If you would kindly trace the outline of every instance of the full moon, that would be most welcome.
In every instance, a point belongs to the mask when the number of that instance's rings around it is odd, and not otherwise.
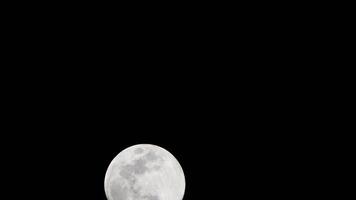
[[[122,151],[113,159],[108,168],[105,176],[104,187],[108,200],[182,200],[184,195],[185,187],[185,179],[183,171],[177,159],[170,153],[166,150],[158,146],[149,144],[139,144],[127,148]]]

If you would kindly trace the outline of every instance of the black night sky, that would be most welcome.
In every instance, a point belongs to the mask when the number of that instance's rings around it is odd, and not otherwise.
[[[52,77],[27,85],[21,85],[16,93],[21,95],[13,99],[14,108],[7,118],[19,123],[12,124],[11,135],[6,141],[12,145],[11,163],[17,163],[20,158],[22,165],[17,165],[27,181],[31,184],[25,188],[26,193],[43,198],[53,194],[60,199],[88,199],[105,200],[104,185],[105,173],[112,159],[122,150],[132,145],[145,143],[158,145],[168,150],[178,159],[184,171],[186,179],[186,189],[184,200],[201,198],[208,199],[255,198],[263,196],[272,196],[284,198],[286,194],[280,191],[294,191],[292,185],[285,184],[302,176],[303,166],[295,160],[301,159],[297,141],[300,141],[301,132],[295,118],[290,118],[287,112],[294,112],[286,101],[281,101],[280,96],[268,86],[244,79],[219,79],[217,83],[209,79],[195,79],[199,74],[187,78],[183,81],[179,77],[139,82],[135,79],[121,79],[116,77],[97,74],[95,78],[78,74],[63,80],[51,81]],[[302,171],[294,171],[297,167]]]
[[[312,70],[315,66],[324,67],[321,62],[330,59],[317,48],[330,49],[327,34],[312,31],[322,20],[325,15],[319,15],[312,21],[303,8],[313,9],[310,5],[263,2],[247,1],[252,5],[242,5],[244,1],[239,1],[237,5],[228,5],[223,2],[217,7],[217,2],[191,3],[174,2],[170,5],[148,2],[151,6],[132,1],[133,6],[126,6],[105,2],[66,3],[58,2],[32,2],[22,3],[11,1],[15,4],[12,9],[4,6],[4,27],[3,46],[1,81],[2,118],[0,142],[1,152],[5,158],[1,165],[6,168],[1,175],[11,177],[4,182],[12,189],[10,199],[105,200],[104,185],[105,173],[112,159],[121,151],[130,146],[143,143],[153,144],[163,147],[175,156],[182,166],[186,180],[185,200],[240,200],[305,198],[301,191],[314,190],[313,176],[307,177],[309,171],[313,174],[320,170],[312,164],[320,157],[322,149],[310,154],[316,144],[330,144],[320,142],[320,127],[329,127],[318,115],[329,116],[329,106],[324,99],[332,99],[328,95],[317,98],[319,92],[324,89],[327,95],[334,85],[324,86],[325,82],[316,80],[320,77],[334,81],[333,77],[321,74],[325,69]],[[314,10],[330,10],[318,7]],[[306,20],[300,21],[304,15]]]
[[[293,154],[290,146],[295,143],[289,136],[283,135],[288,121],[275,116],[276,110],[261,107],[257,101],[259,97],[250,95],[237,88],[232,87],[218,88],[197,86],[195,87],[170,84],[169,88],[143,85],[127,87],[127,85],[91,84],[84,84],[67,86],[67,90],[61,90],[54,85],[45,89],[28,93],[26,103],[17,107],[21,112],[22,123],[14,128],[13,132],[29,133],[21,135],[18,151],[26,165],[27,175],[37,190],[30,190],[43,196],[55,194],[57,198],[84,199],[94,199],[105,200],[104,185],[105,172],[112,159],[122,150],[132,145],[145,143],[158,145],[168,150],[178,159],[184,171],[186,179],[186,189],[184,200],[202,198],[229,198],[233,196],[248,197],[258,197],[262,195],[276,195],[281,187],[288,191],[288,185],[282,185],[290,175],[287,170],[294,165],[289,159]]]

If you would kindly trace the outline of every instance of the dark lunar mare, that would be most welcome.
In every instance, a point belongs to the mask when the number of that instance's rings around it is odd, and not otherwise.
[[[132,193],[134,199],[151,200],[159,200],[158,196],[154,195],[147,195],[141,196],[140,193],[139,189],[135,189],[134,186],[135,185],[137,181],[136,179],[136,175],[141,175],[145,173],[149,170],[146,166],[147,162],[152,162],[158,160],[159,158],[154,152],[150,151],[144,156],[134,161],[133,164],[127,164],[121,167],[120,173],[121,177],[122,177],[128,181],[129,189]],[[126,200],[127,192],[126,190],[125,196],[120,196],[122,197],[126,199],[117,199],[114,198],[114,200]],[[117,189],[123,191],[122,188]],[[118,196],[118,193],[114,195]]]
[[[144,195],[143,198],[145,200],[159,200],[159,197],[156,195],[152,195],[148,194],[150,195]]]
[[[133,164],[129,164],[122,166],[122,168],[120,172],[120,175],[124,178],[129,180],[136,175],[141,175],[145,173],[148,169],[146,165],[147,162],[152,162],[157,160],[158,158],[156,154],[153,152],[151,151],[148,153],[143,157],[136,160],[135,160]]]
[[[145,151],[141,148],[136,148],[134,151],[135,154],[140,154],[144,152]]]
[[[154,152],[151,151],[147,153],[144,158],[148,160],[149,161],[155,161],[159,158],[158,157]]]

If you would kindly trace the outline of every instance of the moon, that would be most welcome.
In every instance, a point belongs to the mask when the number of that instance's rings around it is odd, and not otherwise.
[[[111,162],[106,172],[104,184],[105,193],[108,200],[182,200],[185,192],[185,178],[183,170],[176,158],[166,150],[158,146],[150,144],[139,144],[127,148],[120,152]]]

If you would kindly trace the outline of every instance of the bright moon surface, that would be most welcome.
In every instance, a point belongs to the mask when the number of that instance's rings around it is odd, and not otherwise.
[[[139,144],[125,149],[121,152],[113,159],[108,168],[106,173],[104,186],[106,195],[109,200],[182,200],[185,189],[185,177],[182,169],[175,157],[166,150],[158,146],[147,144]]]

